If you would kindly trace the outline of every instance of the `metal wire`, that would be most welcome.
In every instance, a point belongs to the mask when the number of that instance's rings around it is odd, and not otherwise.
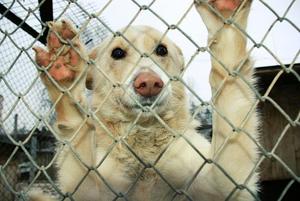
[[[101,17],[103,13],[111,4],[114,0],[109,0],[104,6],[97,11],[92,11],[74,0],[67,0],[63,1],[61,8],[57,10],[55,20],[60,20],[64,14],[71,10],[73,13],[81,13],[84,17],[80,24],[78,33],[88,46],[90,37],[84,38],[85,32],[92,23],[98,23],[102,28],[98,30],[104,32],[98,36],[93,43],[96,44],[108,35],[106,32],[114,36],[107,47],[118,37],[122,38],[141,56],[133,65],[137,67],[141,59],[147,57],[161,69],[169,78],[167,86],[174,82],[180,82],[202,105],[209,105],[215,114],[219,115],[231,127],[231,131],[215,153],[214,158],[206,158],[184,135],[187,128],[182,131],[175,130],[168,126],[160,116],[155,112],[154,108],[160,97],[150,106],[143,106],[132,96],[133,101],[142,109],[126,132],[120,137],[115,136],[105,124],[95,114],[104,107],[104,103],[111,97],[113,88],[96,108],[92,110],[78,101],[71,92],[86,74],[90,64],[113,86],[122,89],[129,96],[123,83],[115,83],[96,63],[81,52],[74,44],[74,40],[65,41],[61,39],[64,44],[56,56],[63,52],[65,48],[70,47],[78,53],[87,66],[84,70],[68,88],[60,86],[50,75],[48,71],[53,62],[45,68],[39,67],[35,62],[31,48],[38,42],[47,25],[41,21],[38,12],[39,8],[46,0],[40,1],[38,5],[35,1],[27,4],[23,1],[15,0],[1,3],[8,9],[0,15],[0,38],[0,47],[4,49],[12,49],[12,55],[1,54],[3,66],[0,70],[0,80],[1,94],[9,93],[9,99],[0,120],[1,133],[9,142],[13,148],[4,163],[0,164],[0,189],[3,185],[9,194],[5,199],[10,200],[11,196],[26,201],[26,194],[37,183],[40,175],[44,175],[49,185],[62,200],[67,198],[74,200],[73,196],[89,174],[93,173],[114,195],[117,201],[120,197],[128,201],[131,190],[137,185],[139,179],[148,169],[152,169],[172,190],[173,200],[182,195],[186,200],[192,200],[188,192],[191,185],[206,165],[214,165],[227,177],[234,187],[226,199],[230,200],[237,190],[247,190],[255,200],[261,200],[257,194],[247,187],[250,178],[257,172],[260,165],[267,157],[277,161],[289,174],[292,179],[284,189],[278,200],[282,200],[291,186],[295,183],[300,183],[300,178],[275,152],[289,129],[300,125],[300,110],[296,118],[291,117],[269,94],[284,74],[292,74],[300,82],[300,76],[293,67],[300,53],[300,49],[290,65],[283,64],[278,56],[268,47],[264,43],[276,24],[286,22],[299,32],[300,28],[288,18],[288,14],[296,0],[291,1],[283,15],[279,15],[266,1],[259,0],[264,6],[274,14],[275,18],[260,41],[257,41],[235,21],[235,15],[239,10],[228,19],[224,19],[213,7],[209,5],[210,9],[224,21],[224,26],[220,28],[216,34],[224,29],[228,25],[232,26],[239,30],[252,44],[245,57],[234,71],[224,64],[210,49],[214,40],[205,47],[201,47],[192,37],[181,28],[181,24],[193,7],[194,1],[189,5],[176,24],[170,24],[165,20],[152,8],[158,0],[153,0],[147,5],[143,5],[135,0],[128,1],[137,6],[138,10],[122,32],[115,32]],[[202,53],[208,53],[230,76],[238,78],[253,91],[257,100],[252,104],[248,112],[239,125],[234,125],[214,104],[214,100],[218,98],[229,78],[225,78],[213,94],[211,103],[205,102],[186,82],[183,77],[195,57]],[[154,48],[149,55],[138,49],[124,34],[140,14],[145,11],[149,11],[154,17],[165,25],[165,29],[160,40],[161,42],[171,30],[177,30],[193,44],[197,50],[192,56],[182,70],[181,74],[175,77],[168,74],[153,58]],[[204,162],[183,189],[177,189],[160,171],[156,166],[175,140],[182,139],[196,151]],[[156,120],[169,131],[171,140],[151,164],[142,158],[127,141],[131,133],[136,127],[144,111],[151,113]],[[244,135],[254,142],[261,154],[252,171],[243,183],[238,183],[217,161],[220,154],[228,144],[231,138],[236,135]],[[269,151],[249,133],[243,128],[256,109],[260,102],[267,102],[273,105],[274,109],[284,116],[287,122],[274,147]],[[141,167],[137,177],[126,192],[118,192],[104,177],[97,169],[103,164],[109,155],[121,143],[127,150],[129,155],[137,161]],[[244,64],[248,62],[250,54],[257,48],[264,48],[280,65],[281,69],[273,79],[265,93],[261,94],[251,82],[245,78],[241,72]],[[84,161],[77,152],[75,145],[80,132],[91,120],[100,127],[113,142],[106,151],[105,155],[95,166],[91,166]],[[61,191],[55,180],[48,172],[54,165],[57,157],[63,153],[63,149],[70,149],[75,158],[86,170],[85,174],[72,192],[65,193]],[[63,97],[67,97],[74,102],[82,115],[82,121],[67,141],[58,134],[50,120],[53,116],[56,107]],[[29,149],[28,144],[41,127],[47,128],[56,139],[59,145],[53,157],[48,164],[39,165]],[[27,187],[21,190],[16,189],[15,182],[11,182],[7,172],[9,165],[13,163],[19,152],[23,152],[35,170],[35,176],[28,181]],[[21,140],[15,139],[10,128],[15,114],[21,113],[20,105],[26,109],[25,115],[30,116],[31,130],[26,132],[25,138]],[[41,74],[45,74],[51,82],[61,93],[56,101],[45,107],[36,102],[36,96],[41,96],[45,90],[39,78]],[[30,38],[26,32],[19,29],[27,22],[33,21],[38,23],[30,25],[37,30],[39,34],[37,38]],[[32,70],[24,69],[20,70],[23,79],[19,80],[13,79],[11,75],[20,61],[29,66]],[[15,25],[6,19],[8,10],[14,11],[23,20],[21,24]],[[26,38],[24,43],[19,43],[22,39]],[[195,113],[189,124],[196,117]],[[206,3],[206,1],[199,0],[198,2]],[[94,132],[91,138],[96,137]],[[77,16],[72,20],[76,22]]]

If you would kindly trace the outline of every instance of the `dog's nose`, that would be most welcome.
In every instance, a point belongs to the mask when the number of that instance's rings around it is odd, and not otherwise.
[[[150,72],[142,72],[136,76],[134,83],[133,83],[135,91],[139,94],[144,97],[150,97],[158,95],[161,91],[164,85],[163,81],[161,79],[157,74]]]

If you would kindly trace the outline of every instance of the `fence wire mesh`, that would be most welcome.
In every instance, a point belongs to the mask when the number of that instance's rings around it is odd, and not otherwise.
[[[1,153],[0,164],[0,192],[1,200],[28,200],[27,193],[38,186],[61,200],[76,200],[75,195],[77,191],[91,172],[114,196],[114,200],[131,200],[130,196],[141,179],[148,174],[158,175],[170,189],[172,195],[171,200],[181,199],[186,200],[194,200],[189,194],[189,189],[200,172],[208,165],[212,164],[227,177],[234,187],[228,194],[225,200],[232,200],[237,191],[245,190],[256,200],[261,200],[260,196],[246,185],[254,174],[261,171],[260,167],[264,161],[269,160],[275,161],[288,174],[288,182],[276,200],[284,200],[292,187],[300,183],[299,130],[300,122],[299,91],[293,108],[287,111],[271,94],[284,76],[289,75],[296,81],[291,86],[299,90],[299,71],[296,63],[300,52],[299,46],[293,61],[285,65],[272,49],[264,44],[276,24],[286,22],[299,33],[300,29],[296,23],[289,19],[289,12],[298,0],[291,0],[283,14],[278,14],[269,2],[262,0],[257,0],[276,16],[259,42],[255,39],[235,21],[235,18],[226,19],[212,8],[217,15],[224,21],[224,25],[215,34],[222,31],[226,25],[233,26],[241,32],[251,44],[246,55],[234,71],[226,66],[210,48],[215,41],[211,40],[206,46],[201,46],[180,26],[182,22],[193,8],[195,2],[187,2],[187,9],[176,23],[170,24],[157,12],[152,8],[158,0],[149,1],[146,5],[142,1],[128,0],[128,4],[134,5],[137,11],[131,20],[122,31],[114,31],[102,16],[106,9],[115,1],[109,0],[101,7],[72,0],[38,0],[19,1],[3,0],[0,3],[0,50],[1,58],[0,79],[0,126]],[[140,110],[125,133],[117,137],[112,130],[97,113],[106,107],[106,102],[112,97],[114,88],[120,88],[128,95],[125,82],[118,83],[112,78],[81,50],[75,43],[75,39],[64,41],[64,46],[56,56],[63,52],[66,46],[71,46],[85,63],[95,67],[95,71],[103,77],[113,87],[106,93],[106,97],[98,103],[97,108],[89,108],[79,100],[72,92],[81,81],[81,77],[88,71],[89,65],[69,87],[62,86],[52,78],[46,68],[36,65],[33,47],[37,44],[41,46],[45,43],[48,27],[46,21],[56,21],[68,18],[78,29],[78,36],[89,51],[109,35],[113,35],[112,40],[107,44],[106,49],[117,39],[121,38],[141,56],[133,65],[134,67],[124,80],[128,79],[143,58],[148,58],[162,70],[168,78],[166,86],[155,101],[150,105],[146,106],[141,104],[135,97],[131,96],[132,101],[136,103]],[[237,77],[255,93],[256,100],[238,126],[217,107],[214,101],[220,96],[229,78],[225,78],[219,86],[213,90],[211,101],[204,101],[183,77],[196,57],[202,54],[209,54],[229,75]],[[171,32],[176,30],[196,47],[196,52],[188,59],[180,74],[174,76],[164,70],[153,56],[155,49],[150,53],[145,53],[131,41],[127,38],[125,33],[134,22],[137,17],[146,11],[151,13],[155,18],[166,26],[159,43]],[[157,166],[173,143],[180,137],[195,150],[204,161],[184,187],[178,189],[160,170]],[[252,140],[259,151],[260,155],[251,172],[243,182],[239,182],[217,162],[218,157],[230,142],[230,138],[240,132]],[[191,119],[183,130],[176,130],[167,124],[155,109],[163,92],[174,82],[180,83],[199,104],[193,105]],[[152,163],[145,161],[130,142],[131,136],[145,112],[150,113],[170,134],[171,138]],[[126,191],[120,192],[98,171],[109,157],[119,145],[125,147],[130,157],[139,164],[139,171]],[[208,158],[196,148],[184,134],[195,120],[202,121],[202,127],[197,128],[200,132],[207,131],[207,138],[211,138],[211,112],[218,115],[231,127],[232,131],[216,151],[214,158]],[[282,117],[284,123],[274,143],[268,148],[244,128],[248,120],[261,104],[267,104]],[[279,67],[272,76],[263,92],[246,79],[242,73],[244,64],[248,62],[249,56],[252,52],[263,47],[278,63]],[[92,165],[85,161],[77,151],[76,144],[80,134],[91,122],[101,129],[113,142],[108,144],[103,158]],[[79,162],[86,172],[71,192],[63,192],[57,181],[55,162],[62,153],[67,148]],[[64,138],[57,130],[54,124],[56,120],[55,107],[66,97],[72,101],[81,114],[81,120],[69,139]],[[296,164],[293,168],[288,160],[276,152],[284,140],[288,138],[292,129],[297,145],[295,145]],[[41,74],[46,74],[54,85],[61,93],[56,101],[51,103],[46,90],[40,79]],[[92,141],[97,137],[97,130],[89,135]],[[200,0],[196,2],[207,2]]]

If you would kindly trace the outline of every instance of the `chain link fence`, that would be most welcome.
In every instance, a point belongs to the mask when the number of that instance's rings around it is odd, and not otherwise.
[[[62,200],[70,199],[74,200],[73,196],[90,171],[100,168],[109,154],[120,144],[125,147],[135,161],[139,161],[140,171],[127,192],[117,192],[97,170],[94,175],[105,184],[105,188],[109,189],[115,197],[114,200],[130,200],[130,194],[149,168],[167,184],[172,192],[173,200],[180,197],[184,200],[192,200],[188,193],[188,189],[197,175],[190,182],[185,189],[177,189],[155,167],[173,141],[160,153],[154,164],[148,165],[130,144],[128,140],[142,115],[143,111],[138,114],[128,131],[122,135],[121,139],[115,137],[112,130],[102,120],[96,116],[97,111],[106,109],[104,103],[112,94],[110,90],[105,100],[94,110],[83,105],[75,98],[71,92],[54,83],[67,97],[73,100],[83,116],[82,121],[69,141],[62,138],[55,128],[55,108],[58,104],[59,100],[53,103],[49,99],[47,92],[39,77],[41,73],[46,73],[46,70],[37,66],[32,48],[35,44],[44,45],[48,29],[46,22],[68,18],[74,23],[79,30],[80,38],[89,51],[111,34],[122,38],[143,57],[147,56],[154,62],[150,55],[146,55],[127,39],[123,32],[115,32],[102,16],[106,10],[115,0],[106,1],[101,8],[97,4],[79,2],[72,0],[38,0],[18,1],[2,0],[0,4],[0,55],[1,59],[0,76],[1,99],[0,110],[0,140],[1,145],[0,172],[0,192],[1,200],[26,200],[28,191],[34,188],[39,187]],[[285,183],[280,189],[280,193],[271,192],[273,200],[289,200],[289,194],[295,187],[299,187],[300,179],[300,150],[299,128],[300,124],[299,67],[297,63],[300,50],[299,46],[292,62],[288,64],[282,63],[280,58],[264,43],[270,33],[276,24],[284,22],[289,24],[298,34],[300,30],[298,25],[289,19],[289,11],[296,5],[297,0],[290,1],[283,14],[278,14],[269,2],[262,0],[257,0],[269,10],[275,16],[275,20],[270,24],[262,40],[257,41],[246,31],[233,21],[224,21],[237,27],[247,38],[251,43],[247,56],[258,48],[262,48],[270,54],[279,63],[277,68],[256,69],[260,85],[256,87],[244,78],[239,69],[233,72],[226,66],[222,66],[227,72],[240,78],[253,92],[257,99],[239,127],[234,126],[227,117],[221,114],[212,101],[204,101],[183,77],[196,57],[202,54],[208,54],[214,58],[214,54],[210,49],[210,44],[204,47],[199,45],[180,25],[194,6],[194,2],[190,1],[187,9],[176,23],[170,25],[152,8],[158,0],[149,1],[145,5],[143,1],[127,0],[136,7],[137,11],[131,21],[127,24],[125,30],[131,25],[138,16],[147,11],[165,25],[164,37],[174,30],[178,32],[198,49],[187,61],[182,73],[175,77],[169,76],[169,83],[173,81],[179,82],[198,104],[192,104],[192,117],[190,123],[195,119],[203,124],[196,129],[201,133],[205,133],[207,139],[211,140],[211,113],[217,113],[232,127],[233,131],[242,130],[255,144],[261,154],[248,178],[257,172],[263,172],[262,178],[275,179],[280,173],[273,171],[274,166],[285,172],[281,179],[285,179]],[[73,141],[91,120],[114,141],[108,149],[104,159],[96,163],[95,167],[91,167],[82,160],[74,147]],[[68,147],[74,155],[86,169],[87,173],[80,181],[73,192],[63,193],[56,181],[57,179],[55,163],[57,156],[63,152],[62,147]],[[231,200],[236,191],[243,189],[249,192],[255,200],[270,200],[270,198],[262,196],[247,187],[247,179],[242,183],[238,183],[220,166],[212,159],[208,159],[199,154],[205,162],[203,166],[212,163],[217,166],[235,186],[225,200]],[[243,130],[244,124],[256,109],[260,108],[262,119],[261,140],[252,139],[250,134]],[[135,101],[143,110],[151,113],[155,118],[162,125],[176,138],[181,138],[184,134],[168,126],[154,110],[156,100],[152,106],[144,106]],[[97,69],[114,87],[119,87],[126,91],[122,83],[116,83],[100,69]],[[278,150],[284,150],[286,145],[292,147],[293,159]],[[267,125],[267,121],[275,116],[279,116],[277,125]],[[219,96],[222,91],[223,84],[212,95],[212,100]],[[93,60],[87,60],[85,55],[79,55],[87,62],[94,66]],[[218,152],[222,152],[226,144],[225,140]],[[272,161],[276,166],[270,165],[265,161]],[[279,94],[283,90],[287,90],[288,94]],[[74,49],[72,41],[67,41]],[[291,106],[289,95],[293,97]],[[70,88],[80,81],[76,80]],[[202,166],[196,173],[202,172]],[[59,99],[64,99],[62,94]],[[271,134],[276,133],[276,138]],[[86,91],[88,97],[90,91]],[[262,195],[264,190],[262,183]]]

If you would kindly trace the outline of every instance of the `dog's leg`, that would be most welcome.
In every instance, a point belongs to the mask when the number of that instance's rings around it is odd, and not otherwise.
[[[29,192],[28,197],[29,195],[30,201],[56,201],[56,199],[50,196],[45,194],[40,190],[36,189],[36,190]]]
[[[57,124],[58,128],[63,128],[59,131],[64,135],[64,130],[73,129],[69,127],[75,127],[81,123],[83,114],[79,111],[77,103],[83,107],[85,106],[85,98],[84,93],[86,72],[87,66],[86,61],[88,57],[84,48],[79,39],[76,31],[69,22],[63,20],[61,21],[48,23],[50,30],[47,40],[48,51],[38,47],[34,47],[36,54],[36,60],[37,64],[43,67],[48,67],[48,76],[44,73],[41,74],[41,78],[48,90],[48,92],[52,101],[55,105],[57,116]],[[64,90],[60,90],[57,86],[61,87]],[[69,40],[72,45],[67,44]]]
[[[60,187],[63,192],[73,192],[75,188],[80,182],[84,175],[88,171],[85,165],[93,167],[93,155],[94,149],[92,139],[93,130],[91,125],[87,120],[86,115],[83,111],[86,106],[86,98],[84,93],[87,70],[87,62],[88,57],[83,45],[79,39],[76,31],[68,21],[48,22],[50,30],[47,40],[47,50],[37,47],[34,48],[36,55],[36,63],[42,67],[47,67],[47,73],[42,73],[41,78],[48,90],[51,99],[55,106],[57,116],[56,121],[56,133],[60,141],[64,140],[67,142],[62,145],[62,150],[60,150],[57,163],[58,169],[58,176]],[[39,200],[37,195],[35,199]]]
[[[213,159],[221,168],[221,169],[213,163],[203,177],[207,177],[207,185],[211,185],[220,196],[219,198],[225,199],[237,186],[220,170],[224,170],[237,184],[242,184],[247,180],[246,185],[255,195],[256,187],[257,175],[253,174],[249,177],[256,161],[258,157],[257,147],[251,138],[257,139],[257,132],[258,120],[254,106],[255,102],[255,96],[253,92],[246,82],[253,85],[252,74],[252,64],[247,55],[246,44],[246,37],[239,29],[245,30],[251,2],[250,0],[209,0],[207,4],[200,0],[196,2],[196,7],[207,27],[209,36],[208,42],[211,53],[212,70],[210,76],[210,82],[213,94],[212,103],[215,109],[213,113],[213,137],[209,157]],[[236,189],[230,200],[253,200],[252,196],[247,189],[242,190]],[[221,17],[216,14],[212,11],[211,6],[225,19],[230,19],[230,15],[236,24],[238,24],[238,28],[232,24],[225,24]],[[194,184],[193,188],[197,188]]]

